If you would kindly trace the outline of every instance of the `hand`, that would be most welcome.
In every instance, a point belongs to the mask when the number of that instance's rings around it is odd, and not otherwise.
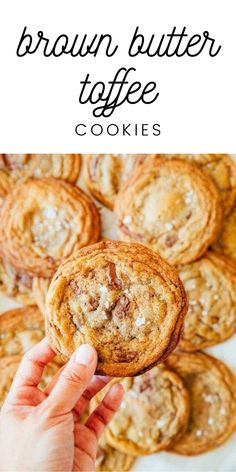
[[[97,363],[97,353],[90,345],[83,345],[74,354],[66,366],[62,368],[45,390],[41,391],[38,387],[45,366],[54,358],[55,354],[45,339],[25,354],[18,369],[10,391],[2,408],[0,416],[0,470],[4,472],[8,471],[41,472],[61,471],[65,472],[74,471],[94,471],[99,437],[117,410],[122,398],[122,388],[120,384],[113,385],[101,403],[89,417],[84,425],[80,423],[79,419],[88,405],[92,397],[106,385],[111,380],[107,377],[93,376]]]

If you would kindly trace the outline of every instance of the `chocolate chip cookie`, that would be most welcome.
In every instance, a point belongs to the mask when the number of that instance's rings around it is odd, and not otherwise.
[[[32,278],[26,274],[18,273],[12,265],[2,258],[0,256],[0,293],[1,293],[15,300],[24,304],[30,305],[35,304],[34,297],[32,291]]]
[[[224,219],[220,235],[213,245],[213,248],[218,251],[223,253],[231,259],[236,263],[236,205],[228,216]]]
[[[173,158],[186,159],[196,164],[207,174],[212,178],[220,194],[223,210],[224,215],[228,214],[232,207],[235,201],[236,193],[236,162],[230,155],[226,154],[176,154],[172,155],[162,155],[168,158]]]
[[[135,461],[135,458],[119,451],[110,446],[107,442],[104,433],[99,441],[97,457],[96,461],[95,466],[97,472],[128,472],[131,468]]]
[[[202,258],[195,262],[179,267],[179,274],[184,284],[189,300],[189,307],[187,315],[184,322],[184,327],[179,346],[184,350],[189,351],[193,351],[208,347],[226,340],[236,332],[236,266],[227,258],[213,251],[208,251]]]
[[[84,246],[96,242],[100,233],[100,220],[98,212],[92,200],[79,188],[67,182],[52,178],[44,179],[31,179],[15,187],[13,191],[6,197],[1,210],[1,222],[0,235],[1,245],[0,250],[3,256],[18,272],[32,276],[51,277],[61,262]]]
[[[142,162],[145,155],[133,154],[94,154],[84,157],[86,168],[86,177],[85,177],[87,186],[90,191],[99,201],[112,210],[114,206],[115,198],[121,186],[129,177],[137,166]]]
[[[130,241],[135,240],[147,245],[159,253],[172,264],[183,264],[193,261],[201,256],[215,239],[219,232],[222,218],[222,209],[219,194],[212,180],[196,166],[182,160],[158,158],[154,159],[147,159],[133,174],[123,187],[116,198],[115,207],[116,221],[121,238]]]
[[[138,377],[121,379],[120,383],[124,386],[124,396],[119,410],[115,415],[108,427],[106,431],[106,438],[109,444],[119,450],[134,456],[151,454],[165,449],[184,433],[188,425],[189,413],[189,398],[188,393],[181,379],[175,374],[161,365]]]
[[[79,175],[80,170],[81,158],[80,154],[5,154],[3,156],[5,168],[10,174],[13,181],[25,180],[31,177],[37,178],[52,177],[62,179],[72,183],[76,181]]]
[[[184,317],[187,310],[187,301],[184,289],[175,269],[162,259],[159,255],[143,245],[113,241],[103,241],[97,244],[84,248],[60,266],[53,278],[46,298],[46,332],[53,349],[67,361],[72,353],[83,343],[91,343],[98,351],[98,362],[97,373],[114,376],[130,376],[137,375],[149,369],[162,360],[173,350],[178,341]]]
[[[44,336],[44,319],[40,312],[36,306],[30,306],[26,307],[13,309],[1,314],[0,319],[0,357],[19,354],[23,354],[41,340]]]
[[[7,194],[10,190],[13,184],[10,178],[7,173],[2,170],[0,170],[0,208]]]
[[[38,277],[34,277],[33,280],[32,285],[32,289],[35,301],[42,314],[44,315],[45,311],[46,297],[50,284],[51,279],[47,278]]]
[[[176,352],[167,359],[167,365],[177,373],[182,379],[190,395],[190,419],[187,431],[175,444],[171,446],[171,450],[179,454],[188,455],[193,455],[203,453],[220,445],[226,441],[232,434],[235,430],[236,424],[236,382],[235,377],[225,364],[217,359],[204,353],[186,353]]]

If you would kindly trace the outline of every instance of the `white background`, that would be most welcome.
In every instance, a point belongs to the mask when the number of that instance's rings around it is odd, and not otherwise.
[[[235,78],[235,0],[220,1],[216,0],[145,0],[118,0],[83,1],[79,0],[1,0],[0,31],[1,82],[0,91],[0,152],[174,152],[235,152],[235,111],[236,107]],[[160,96],[153,105],[123,105],[109,118],[103,120],[104,124],[111,122],[122,123],[160,123],[162,132],[160,137],[110,137],[105,134],[99,137],[86,136],[78,137],[73,130],[78,122],[94,123],[98,120],[93,117],[91,105],[78,105],[80,82],[89,71],[94,81],[112,79],[118,67],[137,67],[136,78],[144,83],[152,80],[156,81]],[[68,56],[46,58],[37,53],[20,58],[16,57],[16,50],[24,25],[35,35],[39,29],[53,39],[63,32],[72,37],[76,34],[111,33],[115,43],[119,42],[119,51],[110,59],[101,54],[97,57],[75,58]],[[171,31],[174,25],[179,31],[186,25],[188,33],[195,34],[207,30],[223,48],[217,57],[211,58],[204,52],[196,58],[151,58],[142,56],[130,59],[126,53],[136,25],[147,38],[153,33],[160,35]]]

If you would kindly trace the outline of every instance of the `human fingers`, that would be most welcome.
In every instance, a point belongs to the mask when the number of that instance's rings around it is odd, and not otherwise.
[[[64,369],[65,369],[66,365],[65,363],[59,370],[58,370],[51,380],[46,386],[44,390],[44,393],[48,396],[50,394],[57,382],[59,377]]]
[[[118,409],[122,400],[123,394],[123,388],[121,384],[114,384],[110,389],[102,401],[98,406],[92,413],[86,422],[86,426],[95,433],[97,440],[100,437],[106,426],[107,426]]]
[[[50,394],[45,401],[45,406],[50,408],[50,411],[60,415],[72,411],[81,396],[89,384],[96,369],[97,363],[97,354],[94,348],[90,345],[84,344],[75,352],[59,376],[57,381]]]
[[[94,375],[91,382],[83,393],[81,397],[78,401],[74,408],[74,409],[79,416],[81,416],[84,412],[88,406],[93,397],[98,393],[111,381],[111,377],[107,376],[96,376]]]
[[[88,406],[92,398],[98,393],[110,382],[112,378],[108,376],[99,376],[94,375],[90,383],[74,407],[74,411],[80,416],[82,415]],[[54,376],[50,383],[46,387],[43,392],[47,395],[49,395],[55,386],[57,382],[59,377],[65,368],[65,364]]]
[[[18,368],[8,395],[7,401],[16,401],[18,397],[22,397],[22,390],[29,388],[33,388],[37,387],[42,377],[43,371],[46,365],[55,357],[55,353],[50,347],[45,337],[44,339],[24,354]]]

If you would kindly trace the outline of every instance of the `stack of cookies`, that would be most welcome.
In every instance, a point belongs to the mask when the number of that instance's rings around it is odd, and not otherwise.
[[[231,155],[111,155],[29,155],[1,155],[0,161],[1,222],[0,227],[0,291],[25,306],[0,315],[1,362],[0,401],[4,399],[22,354],[44,336],[44,318],[49,342],[60,357],[60,362],[66,362],[77,347],[85,341],[95,346],[98,353],[97,373],[118,378],[125,390],[123,404],[101,440],[96,470],[129,470],[136,457],[165,450],[184,455],[199,454],[222,444],[236,429],[236,382],[233,374],[224,363],[200,350],[223,342],[236,333],[236,204],[236,162]],[[105,225],[112,210],[115,218],[113,233],[118,230],[119,241],[106,240]],[[47,377],[59,368],[55,362]]]

